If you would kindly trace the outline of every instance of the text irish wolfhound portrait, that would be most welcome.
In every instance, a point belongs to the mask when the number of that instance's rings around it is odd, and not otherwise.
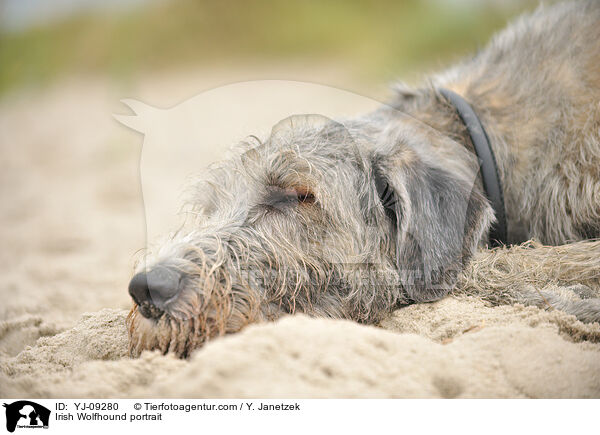
[[[533,239],[547,245],[567,244],[564,255],[587,256],[590,263],[600,258],[600,243],[589,239],[600,237],[600,2],[582,1],[542,8],[516,21],[475,56],[413,88],[399,85],[389,104],[357,118],[332,120],[318,116],[295,116],[279,122],[268,137],[249,138],[235,156],[213,168],[195,187],[193,228],[178,233],[148,256],[130,282],[129,292],[135,303],[128,320],[132,356],[150,348],[184,357],[211,338],[239,331],[250,323],[273,320],[292,313],[350,319],[371,324],[401,305],[438,300],[453,289],[457,278],[478,248],[496,244],[514,244]],[[515,286],[512,293],[482,296],[495,303],[522,303],[562,309],[585,321],[600,321],[600,295],[596,289],[581,288],[586,300],[573,305],[559,296],[527,292]]]

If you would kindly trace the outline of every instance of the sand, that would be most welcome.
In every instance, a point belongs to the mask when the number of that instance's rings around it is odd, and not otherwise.
[[[514,305],[494,307],[473,296],[458,294],[437,302],[398,309],[377,326],[366,326],[347,321],[290,316],[274,323],[254,325],[237,334],[214,340],[185,361],[147,351],[138,359],[129,359],[124,319],[131,304],[126,289],[139,248],[144,246],[143,205],[140,194],[138,165],[141,137],[115,122],[110,114],[119,110],[118,100],[124,95],[100,80],[89,79],[64,83],[45,91],[7,97],[0,101],[0,152],[2,157],[0,224],[0,397],[401,397],[462,398],[501,397],[572,398],[600,397],[600,324],[584,324],[561,312]],[[159,99],[166,94],[173,100],[214,84],[214,78],[182,76],[169,81],[179,87],[165,89],[164,80],[151,78],[140,82],[135,94],[160,106],[173,103]]]
[[[240,333],[213,341],[185,361],[148,351],[138,359],[127,358],[127,336],[124,324],[126,310],[108,309],[84,315],[73,328],[51,336],[43,337],[15,357],[2,359],[0,381],[3,397],[192,397],[210,398],[235,397],[372,398],[581,398],[600,397],[600,326],[585,325],[559,312],[548,313],[535,308],[512,306],[491,308],[472,298],[451,297],[439,302],[398,310],[383,323],[384,328],[360,325],[349,321],[290,316],[273,323],[250,326]],[[586,330],[591,341],[577,341],[561,330]]]

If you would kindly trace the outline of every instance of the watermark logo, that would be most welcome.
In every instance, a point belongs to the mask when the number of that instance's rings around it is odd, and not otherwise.
[[[51,411],[43,406],[31,401],[22,400],[8,404],[4,403],[6,418],[6,428],[10,433],[14,432],[16,428],[23,429],[31,429],[42,428],[47,429],[49,426],[49,422]]]
[[[282,80],[259,80],[231,84],[200,93],[170,108],[159,108],[134,99],[126,99],[122,101],[134,114],[114,115],[117,120],[133,130],[143,134],[143,144],[140,160],[140,176],[145,212],[147,242],[151,245],[158,243],[168,234],[181,226],[186,217],[182,206],[194,191],[195,180],[205,176],[208,167],[231,156],[238,145],[252,137],[258,137],[264,142],[272,132],[279,136],[286,129],[283,121],[296,114],[318,113],[321,119],[337,119],[370,112],[380,106],[381,102],[347,91],[317,84]]]

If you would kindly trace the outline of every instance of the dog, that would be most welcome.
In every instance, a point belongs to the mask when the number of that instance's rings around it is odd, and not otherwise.
[[[235,156],[212,169],[204,180],[197,184],[193,202],[196,219],[193,229],[178,232],[140,265],[128,287],[135,305],[127,318],[132,356],[151,348],[185,357],[212,338],[239,331],[250,323],[274,320],[292,312],[346,319],[373,324],[400,305],[439,300],[455,287],[457,279],[478,248],[493,245],[511,245],[534,239],[546,245],[558,245],[600,237],[600,1],[578,1],[540,8],[517,21],[493,38],[485,50],[414,88],[398,84],[393,101],[371,113],[353,119],[333,120],[318,116],[294,116],[279,123],[267,139],[250,138]],[[586,321],[600,321],[600,295],[592,288],[592,295],[571,312]],[[544,296],[521,293],[515,297],[499,297],[498,303],[520,302],[537,305],[549,302]],[[575,243],[578,253],[587,250],[591,259],[600,258],[600,244],[592,241]],[[567,312],[570,305],[551,300]]]

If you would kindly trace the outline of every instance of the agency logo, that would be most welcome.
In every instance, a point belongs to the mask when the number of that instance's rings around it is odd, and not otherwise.
[[[48,429],[50,416],[51,411],[43,406],[31,401],[22,400],[8,404],[4,404],[6,416],[6,428],[10,433],[14,432],[16,428],[20,428],[30,429],[41,428]]]

